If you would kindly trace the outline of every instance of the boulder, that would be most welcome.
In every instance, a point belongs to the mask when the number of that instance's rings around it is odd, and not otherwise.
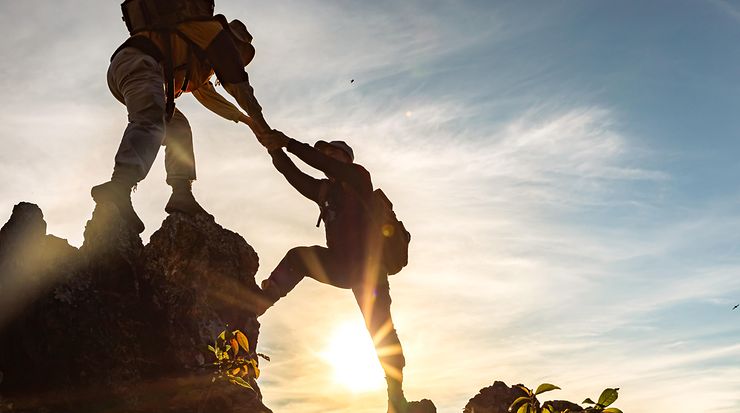
[[[98,205],[86,227],[84,245],[78,250],[59,238],[47,234],[41,210],[33,204],[23,203],[16,206],[10,219],[0,232],[0,412],[184,412],[215,411],[253,413],[271,412],[262,403],[259,388],[252,379],[253,391],[219,380],[212,383],[214,355],[207,349],[221,331],[240,329],[250,341],[249,352],[255,353],[260,325],[251,311],[257,289],[254,277],[258,267],[258,256],[240,235],[223,228],[208,216],[191,217],[180,214],[170,215],[145,246],[137,234],[129,230],[112,204]]]

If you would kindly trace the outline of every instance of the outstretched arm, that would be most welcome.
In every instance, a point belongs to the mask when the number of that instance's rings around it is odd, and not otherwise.
[[[326,155],[308,144],[300,142],[294,139],[286,137],[285,146],[289,152],[294,154],[304,162],[309,165],[324,172],[328,175],[346,183],[353,187],[360,193],[372,192],[372,184],[369,179],[360,172],[363,168],[359,168],[356,164],[342,162]]]
[[[214,113],[228,120],[236,122],[248,123],[249,119],[243,112],[217,92],[212,83],[209,81],[192,92],[193,96],[205,107]]]
[[[248,75],[244,69],[244,63],[237,47],[227,31],[223,30],[211,43],[206,50],[207,57],[212,64],[218,78],[228,93],[235,98],[239,106],[244,109],[253,121],[258,130],[265,133],[270,130],[262,114],[262,109],[254,95],[254,91],[250,84]]]
[[[278,171],[283,174],[289,183],[304,196],[318,203],[319,199],[320,188],[322,184],[321,180],[312,177],[300,171],[281,148],[269,149],[269,154],[271,155],[273,164]]]

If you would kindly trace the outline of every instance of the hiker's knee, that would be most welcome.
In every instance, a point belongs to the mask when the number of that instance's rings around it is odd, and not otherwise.
[[[302,261],[305,256],[307,255],[308,251],[308,247],[294,247],[287,252],[285,258],[293,263]]]
[[[299,246],[291,249],[286,253],[286,259],[290,262],[297,266],[303,267],[308,265],[308,264],[317,260],[317,255],[314,247]]]

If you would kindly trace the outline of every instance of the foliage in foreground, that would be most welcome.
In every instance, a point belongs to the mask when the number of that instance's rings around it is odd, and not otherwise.
[[[513,413],[572,413],[569,409],[562,411],[557,410],[550,404],[541,408],[536,396],[549,391],[561,389],[560,387],[547,383],[543,383],[537,387],[534,391],[522,385],[515,386],[522,389],[527,395],[518,398],[509,406],[509,411]],[[593,413],[597,412],[606,413],[623,413],[620,409],[612,407],[608,407],[617,400],[619,388],[607,388],[601,394],[597,402],[589,398],[585,399],[581,404],[593,405],[585,409],[584,412]]]
[[[213,345],[209,345],[208,349],[215,357],[216,361],[211,364],[216,368],[212,381],[221,380],[227,381],[232,384],[240,386],[252,392],[257,393],[255,388],[256,380],[260,375],[259,364],[257,358],[259,356],[264,358],[269,361],[268,357],[261,354],[257,354],[250,350],[249,342],[246,336],[239,330],[230,331],[225,330],[218,336]]]

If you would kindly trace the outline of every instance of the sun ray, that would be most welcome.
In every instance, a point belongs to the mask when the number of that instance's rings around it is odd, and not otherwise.
[[[320,356],[333,368],[334,381],[355,393],[371,391],[379,389],[385,385],[384,374],[374,348],[372,340],[363,323],[348,321],[337,326],[328,341],[327,346]]]

